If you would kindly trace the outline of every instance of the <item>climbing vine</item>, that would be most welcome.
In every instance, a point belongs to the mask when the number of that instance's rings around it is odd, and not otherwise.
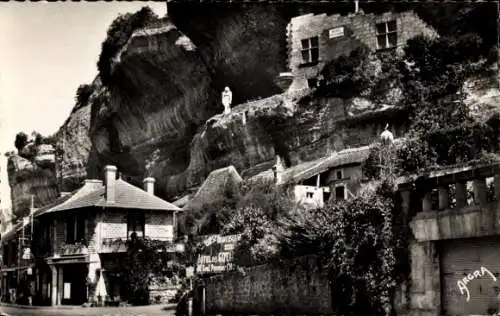
[[[332,203],[323,208],[298,213],[283,221],[283,228],[279,237],[279,257],[284,259],[313,254],[317,254],[328,268],[332,293],[333,305],[337,310],[337,315],[346,316],[363,314],[370,310],[370,315],[387,315],[392,309],[392,302],[397,284],[406,279],[409,271],[409,260],[407,250],[407,227],[404,217],[397,207],[398,203],[393,185],[385,180],[374,190],[347,201]]]
[[[124,284],[128,287],[126,293],[130,294],[126,298],[129,302],[139,305],[149,303],[149,287],[154,282],[170,280],[176,279],[185,274],[185,270],[184,266],[173,260],[172,253],[168,251],[170,244],[163,241],[143,238],[134,237],[127,241],[126,259],[122,261],[122,270],[124,274]]]

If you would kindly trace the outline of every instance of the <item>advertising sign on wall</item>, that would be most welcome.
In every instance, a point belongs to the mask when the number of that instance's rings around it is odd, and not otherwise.
[[[218,273],[226,271],[232,267],[232,259],[233,251],[241,235],[230,235],[226,236],[216,235],[209,235],[203,240],[204,248],[200,255],[198,256],[197,261],[196,273],[199,274]]]
[[[344,27],[338,27],[329,30],[329,37],[330,39],[338,37],[340,37],[344,36]]]

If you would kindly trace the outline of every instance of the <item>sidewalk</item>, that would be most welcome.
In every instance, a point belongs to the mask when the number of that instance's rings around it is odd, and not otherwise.
[[[91,310],[100,309],[106,310],[121,309],[119,310],[128,309],[159,309],[167,311],[168,310],[175,310],[176,306],[176,303],[164,304],[155,304],[139,306],[114,307],[86,307],[79,305],[69,305],[47,306],[39,306],[21,305],[8,303],[0,302],[0,306],[22,309],[65,309],[69,310],[80,309],[93,309]]]
[[[89,308],[87,307],[69,305],[51,306],[36,306],[25,305],[15,304],[0,302],[0,306],[5,307],[20,309],[78,309]]]
[[[11,304],[4,303],[0,303],[0,316],[3,315],[38,315],[42,314],[47,316],[52,315],[127,315],[145,315],[174,315],[176,304],[164,304],[140,306],[116,307],[93,307],[71,306],[31,306]]]

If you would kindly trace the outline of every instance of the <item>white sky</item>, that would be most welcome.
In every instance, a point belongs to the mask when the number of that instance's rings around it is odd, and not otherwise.
[[[0,4],[0,186],[0,207],[7,207],[11,204],[7,181],[5,152],[14,149],[14,141],[16,133],[23,131],[28,134],[35,130],[46,136],[55,132],[67,118],[74,104],[74,98],[77,87],[81,84],[90,83],[97,74],[96,62],[109,25],[119,14],[134,12],[147,5],[162,18],[166,13],[166,2],[121,2],[63,2],[49,3],[9,2]]]

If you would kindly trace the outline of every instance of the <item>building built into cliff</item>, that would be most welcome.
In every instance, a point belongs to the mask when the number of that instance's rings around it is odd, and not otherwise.
[[[358,148],[348,149],[338,152],[323,158],[303,163],[287,168],[277,166],[275,169],[276,185],[281,185],[285,184],[289,185],[293,185],[295,199],[297,203],[311,207],[323,207],[329,200],[343,200],[349,197],[356,195],[361,185],[363,179],[362,164],[368,156],[370,151],[370,146],[364,146]]]
[[[436,31],[424,22],[412,11],[398,13],[394,12],[387,12],[379,15],[373,14],[365,14],[361,11],[345,16],[338,14],[333,15],[309,13],[292,18],[287,27],[288,67],[293,77],[289,90],[298,90],[316,87],[320,79],[320,72],[327,63],[343,55],[347,55],[358,47],[365,47],[374,52],[385,51],[391,51],[400,52],[408,40],[418,35],[433,37],[437,36]]]
[[[22,291],[22,286],[28,284],[32,287],[33,303],[54,305],[69,304],[82,304],[89,301],[119,301],[120,297],[124,297],[121,260],[123,260],[127,247],[126,241],[135,233],[139,238],[147,238],[164,241],[174,259],[176,252],[183,250],[174,244],[176,220],[176,214],[180,209],[154,195],[154,178],[144,178],[144,190],[136,187],[117,177],[117,168],[113,166],[105,166],[105,181],[90,179],[79,189],[71,193],[65,194],[50,204],[33,211],[32,215],[1,237],[2,259],[2,292],[3,300],[12,300],[15,290]],[[151,295],[158,296],[174,295],[178,286],[172,282],[160,288],[151,289]]]

